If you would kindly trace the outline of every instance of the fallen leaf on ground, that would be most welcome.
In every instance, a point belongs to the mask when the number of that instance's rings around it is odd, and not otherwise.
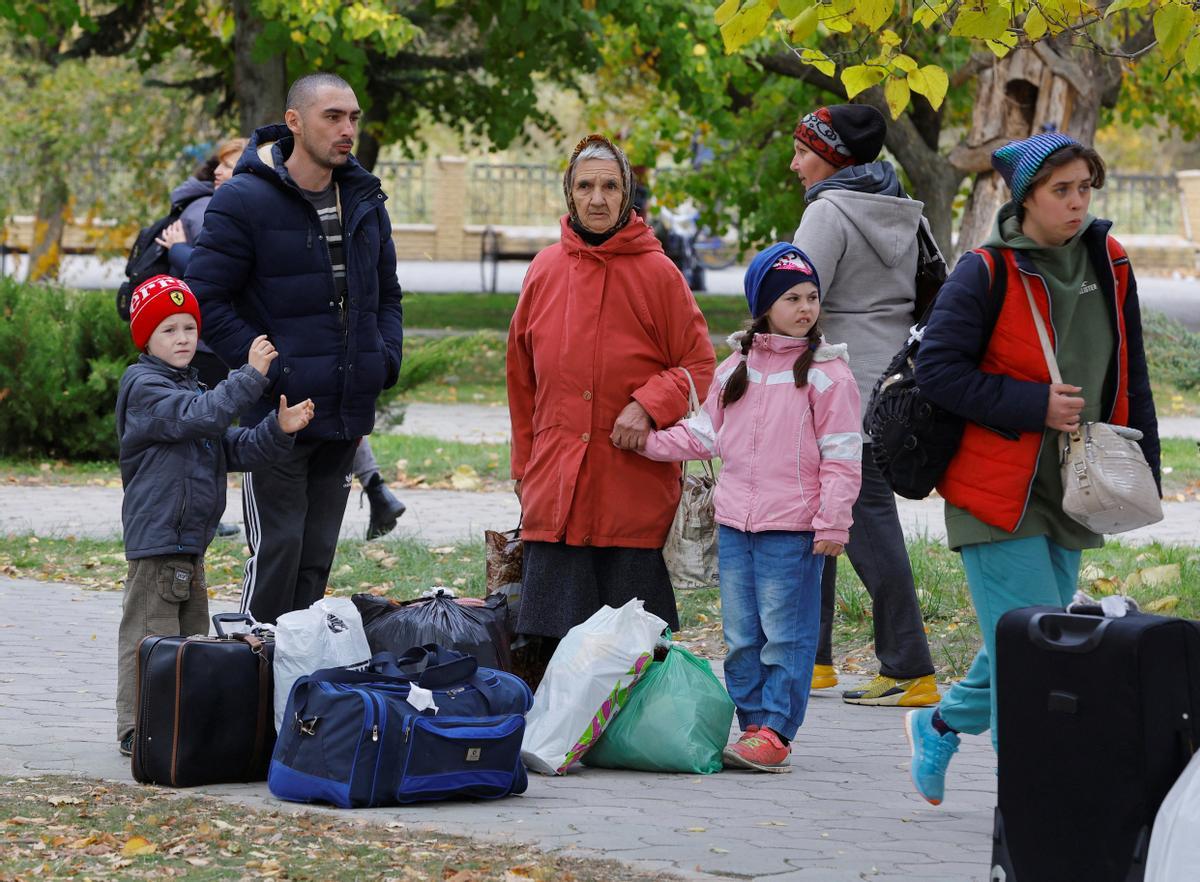
[[[1166,596],[1150,601],[1142,605],[1142,610],[1149,613],[1162,614],[1168,614],[1174,612],[1179,603],[1179,597],[1175,595],[1166,595]]]
[[[157,849],[157,845],[140,836],[134,836],[129,839],[121,849],[121,854],[126,857],[153,854]]]

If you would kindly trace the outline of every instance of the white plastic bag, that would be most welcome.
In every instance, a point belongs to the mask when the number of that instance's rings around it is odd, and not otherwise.
[[[1175,882],[1195,878],[1200,866],[1200,805],[1200,752],[1193,757],[1164,800],[1154,822],[1147,860],[1144,882]]]
[[[545,774],[562,774],[592,746],[628,698],[629,688],[638,680],[652,659],[655,642],[667,625],[662,619],[644,610],[644,602],[634,598],[619,609],[604,606],[583,623],[571,629],[562,640],[551,659],[527,717],[521,757],[529,769]]]
[[[331,597],[319,600],[307,609],[286,613],[278,618],[275,631],[274,678],[275,731],[279,731],[292,685],[298,678],[326,668],[362,665],[370,660],[371,653],[360,614],[349,598]]]

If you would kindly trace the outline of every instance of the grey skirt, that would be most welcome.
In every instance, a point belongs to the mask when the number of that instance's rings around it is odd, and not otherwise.
[[[561,638],[574,626],[583,622],[604,605],[616,608],[635,598],[644,600],[646,610],[664,619],[673,632],[679,629],[679,622],[674,593],[660,549],[578,546],[557,543],[525,541],[523,545],[523,567],[521,605],[517,628],[519,633]]]

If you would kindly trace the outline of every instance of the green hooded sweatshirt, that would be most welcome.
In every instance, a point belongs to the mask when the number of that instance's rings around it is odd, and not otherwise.
[[[1085,404],[1081,418],[1086,421],[1102,420],[1101,405],[1116,339],[1096,273],[1081,237],[1095,219],[1089,214],[1077,234],[1062,246],[1046,247],[1023,235],[1014,204],[1010,202],[999,210],[996,224],[985,245],[1024,251],[1050,287],[1052,328],[1047,328],[1056,344],[1055,355],[1064,383],[1081,387]],[[946,503],[947,540],[953,550],[971,544],[1043,535],[1071,551],[1103,546],[1103,539],[1063,513],[1059,458],[1060,432],[1048,429],[1043,432],[1042,446],[1028,507],[1016,529],[1012,534],[979,520],[965,510]],[[1007,296],[1025,298],[1023,286],[1010,284]]]

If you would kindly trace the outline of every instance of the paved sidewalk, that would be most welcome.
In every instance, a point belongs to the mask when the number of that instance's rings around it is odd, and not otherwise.
[[[33,535],[45,538],[70,536],[100,538],[120,536],[121,488],[77,486],[0,485],[0,534]],[[519,502],[511,492],[478,492],[424,489],[405,489],[395,491],[409,507],[395,531],[386,538],[415,538],[434,544],[481,538],[484,529],[511,530],[517,525],[520,515]],[[1121,542],[1138,544],[1156,541],[1173,544],[1200,545],[1200,502],[1171,502],[1164,504],[1165,518],[1161,523],[1120,535]],[[944,539],[945,531],[942,500],[935,498],[918,501],[897,498],[901,521],[908,538]],[[360,507],[358,490],[351,493],[341,533],[342,538],[363,538],[369,519],[369,506]],[[243,524],[240,490],[229,489],[225,522]]]
[[[820,693],[810,703],[808,720],[795,743],[792,774],[756,775],[730,772],[711,776],[667,775],[583,769],[557,779],[532,775],[526,795],[505,800],[368,810],[341,814],[488,839],[520,841],[548,849],[590,853],[694,878],[760,879],[775,882],[841,882],[915,880],[926,882],[968,882],[987,879],[995,786],[994,759],[987,738],[967,738],[953,765],[947,802],[934,809],[910,791],[901,709],[851,707]],[[0,579],[0,774],[66,773],[129,782],[128,764],[114,746],[115,638],[120,609],[120,594],[86,591],[67,585]],[[200,788],[204,792],[253,805],[309,811],[273,800],[263,784]]]

